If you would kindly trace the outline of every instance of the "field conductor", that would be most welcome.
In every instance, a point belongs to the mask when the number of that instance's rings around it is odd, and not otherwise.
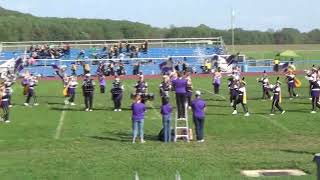
[[[94,90],[94,86],[95,84],[93,80],[90,76],[90,74],[85,74],[85,78],[82,85],[83,94],[84,98],[85,106],[85,111],[92,111],[93,101]]]
[[[120,81],[120,78],[118,77],[116,77],[114,81],[112,83],[111,93],[113,102],[114,102],[114,111],[122,111],[121,108],[121,102],[122,100],[124,87]]]
[[[273,94],[273,99],[272,104],[271,111],[270,115],[275,115],[275,108],[276,108],[282,113],[280,114],[284,114],[285,112],[281,106],[280,107],[281,99],[281,82],[279,81],[279,77],[278,77],[275,85],[270,85],[270,89],[271,88],[274,95]]]
[[[185,118],[186,110],[186,95],[187,85],[188,83],[186,79],[182,78],[182,73],[180,72],[178,72],[178,78],[172,81],[173,88],[175,89],[176,97],[177,110],[178,114],[178,118]]]

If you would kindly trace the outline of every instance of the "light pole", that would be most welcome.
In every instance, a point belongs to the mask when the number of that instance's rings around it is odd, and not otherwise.
[[[234,34],[235,24],[235,11],[232,7],[231,16],[231,24],[232,38],[232,52],[234,55],[235,51],[234,40],[235,32]]]

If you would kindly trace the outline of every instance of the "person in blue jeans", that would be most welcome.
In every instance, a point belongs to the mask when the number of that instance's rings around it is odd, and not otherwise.
[[[135,143],[138,132],[140,137],[141,143],[145,143],[144,138],[144,134],[143,130],[144,124],[144,114],[146,110],[145,106],[142,102],[141,104],[141,96],[139,95],[138,94],[135,98],[134,104],[133,102],[131,106],[132,114],[132,119],[133,137],[133,141],[131,142]]]
[[[164,142],[170,142],[171,138],[171,117],[172,107],[169,102],[169,98],[167,97],[166,96],[163,100],[163,103],[161,107],[162,120],[163,124],[164,138]]]
[[[206,102],[200,98],[201,94],[201,92],[200,91],[196,91],[195,94],[196,98],[192,101],[191,105],[193,114],[193,120],[195,125],[196,137],[197,141],[200,142],[204,142],[204,124],[205,116]]]

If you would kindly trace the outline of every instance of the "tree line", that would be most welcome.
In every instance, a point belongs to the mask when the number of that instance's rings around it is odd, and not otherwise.
[[[32,15],[4,9],[0,7],[0,41],[8,41],[51,40],[88,40],[92,39],[96,40],[101,39],[117,39],[140,38],[177,38],[200,37],[211,37],[222,36],[226,44],[231,44],[231,30],[221,30],[209,27],[203,24],[196,27],[178,27],[172,26],[169,28],[161,28],[153,27],[149,25],[137,22],[95,19],[56,18],[48,17],[37,17]],[[299,30],[292,28],[285,28],[276,31],[272,30],[264,31],[252,31],[236,28],[235,31],[235,44],[316,44],[320,44],[320,29],[315,29],[309,32],[300,32]]]

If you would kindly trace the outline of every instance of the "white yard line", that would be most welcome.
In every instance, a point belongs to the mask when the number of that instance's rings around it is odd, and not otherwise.
[[[274,120],[267,116],[263,115],[258,115],[261,117],[265,119],[269,122],[273,124],[275,126],[283,130],[288,133],[292,133],[292,131],[283,125]],[[281,116],[280,114],[279,116]]]
[[[201,88],[197,88],[211,94],[215,96],[217,96],[223,99],[224,100],[226,100],[226,97],[222,95],[218,94],[215,94],[210,91],[206,89]]]
[[[54,138],[55,139],[59,139],[61,134],[61,132],[63,125],[66,112],[64,109],[61,113],[58,126],[57,127],[56,132]],[[66,105],[62,108],[65,109],[67,106]]]

